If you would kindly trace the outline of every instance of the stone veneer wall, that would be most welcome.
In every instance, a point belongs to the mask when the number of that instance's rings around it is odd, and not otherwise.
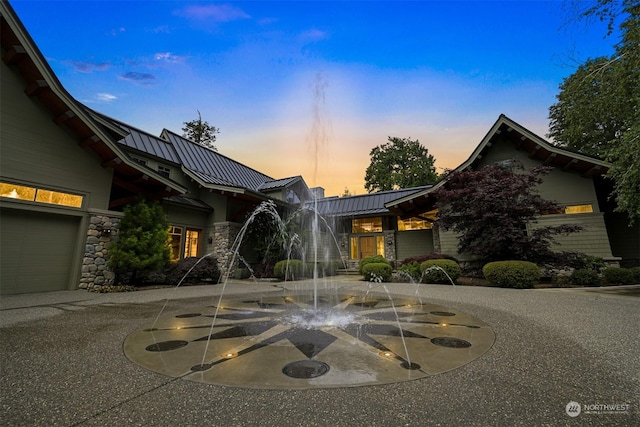
[[[110,248],[117,237],[120,220],[124,214],[118,212],[91,210],[89,224],[88,228],[80,282],[79,287],[83,289],[90,289],[113,284],[115,278],[115,274],[109,270],[106,264]]]
[[[215,254],[221,274],[222,278],[230,277],[234,277],[235,271],[238,265],[237,259],[234,265],[229,265],[233,256],[231,249],[234,242],[241,228],[241,224],[233,222],[221,222],[214,224],[214,247],[213,251]]]

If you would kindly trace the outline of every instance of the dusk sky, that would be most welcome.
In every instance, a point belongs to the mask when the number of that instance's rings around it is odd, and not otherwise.
[[[612,54],[617,34],[605,38],[606,26],[596,21],[571,21],[564,1],[520,1],[306,2],[102,1],[14,1],[10,2],[59,79],[73,97],[93,109],[158,136],[164,127],[180,134],[183,123],[196,118],[198,109],[204,119],[221,130],[216,144],[219,152],[274,178],[302,175],[309,186],[324,186],[327,195],[341,194],[346,187],[353,193],[364,194],[364,177],[371,149],[387,142],[387,136],[417,139],[435,156],[438,172],[464,162],[502,112],[541,137],[548,132],[548,107],[554,103],[559,84],[586,58]]]

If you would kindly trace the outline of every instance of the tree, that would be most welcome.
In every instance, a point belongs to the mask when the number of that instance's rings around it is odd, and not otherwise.
[[[188,122],[182,122],[185,126],[181,129],[185,132],[181,135],[197,143],[213,150],[217,152],[217,147],[215,146],[216,138],[216,134],[220,133],[218,128],[212,126],[206,121],[202,120],[200,111],[198,109],[198,118]]]
[[[348,188],[349,187],[345,187],[344,190],[340,196],[341,197],[350,197],[355,195],[355,194],[351,192]]]
[[[169,260],[170,252],[168,244],[168,224],[166,215],[159,204],[140,200],[135,203],[125,207],[118,234],[118,239],[111,248],[108,263],[121,280],[122,275],[131,274],[131,283],[135,285],[139,273],[148,273],[159,270],[166,265]]]
[[[640,4],[635,0],[600,0],[580,13],[584,17],[594,16],[608,23],[609,35],[613,30],[615,22],[620,18],[621,41],[615,46],[615,53],[610,57],[602,57],[588,60],[561,84],[556,103],[549,108],[550,130],[548,136],[554,139],[555,144],[587,154],[605,159],[613,164],[607,175],[614,180],[614,193],[617,205],[616,210],[628,214],[631,223],[640,218],[640,161],[637,156],[638,140],[640,133],[640,58]]]
[[[445,230],[450,230],[460,233],[458,252],[473,254],[486,262],[504,260],[524,260],[537,262],[548,259],[552,256],[550,246],[555,235],[564,234],[580,231],[580,226],[570,225],[531,227],[532,231],[527,231],[528,226],[536,223],[536,217],[544,212],[558,212],[561,208],[556,202],[544,200],[537,193],[535,186],[542,182],[541,176],[550,172],[551,168],[543,167],[534,168],[527,172],[515,172],[496,166],[487,166],[479,170],[454,171],[446,177],[446,184],[434,191],[438,206],[438,224]]]
[[[389,142],[372,149],[370,153],[371,161],[365,172],[365,189],[369,192],[389,190],[427,185],[435,183],[439,179],[434,166],[435,158],[429,154],[427,148],[421,145],[418,140],[413,141],[407,138],[388,137]]]

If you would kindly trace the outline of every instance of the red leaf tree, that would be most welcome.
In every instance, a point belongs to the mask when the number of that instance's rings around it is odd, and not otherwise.
[[[563,208],[554,201],[545,200],[538,194],[536,186],[542,182],[542,176],[550,172],[551,168],[539,167],[526,171],[515,172],[498,166],[488,166],[478,170],[464,170],[451,172],[446,179],[446,184],[434,192],[439,208],[438,218],[440,227],[460,233],[458,252],[475,255],[485,262],[503,260],[525,260],[535,262],[547,261],[553,259],[553,253],[550,249],[554,236],[581,231],[582,227],[577,225],[566,225],[538,227],[528,230],[527,226],[537,222],[537,217],[543,213],[561,212]]]

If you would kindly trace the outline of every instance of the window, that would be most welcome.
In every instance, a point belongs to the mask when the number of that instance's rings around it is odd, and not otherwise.
[[[147,165],[147,161],[141,158],[133,156],[131,156],[131,159],[137,163],[141,164],[141,165],[145,166]]]
[[[593,208],[591,204],[586,204],[584,205],[574,205],[565,207],[565,213],[568,214],[593,213]]]
[[[26,186],[8,183],[4,182],[0,182],[0,197],[32,201],[41,203],[65,206],[77,208],[81,208],[84,197],[80,195]]]
[[[403,220],[398,217],[398,230],[401,231],[417,230],[430,229],[432,228],[432,222],[419,218],[413,217]]]
[[[374,217],[374,218],[352,219],[352,233],[363,233],[382,232],[382,217]]]
[[[385,255],[384,236],[376,236],[376,255],[386,256]]]
[[[168,178],[170,177],[170,175],[171,169],[167,167],[160,165],[157,168],[157,172],[158,170],[159,174]]]
[[[184,258],[192,257],[196,257],[198,254],[199,232],[198,230],[191,230],[187,229],[186,232],[185,247],[184,254]]]
[[[351,237],[350,240],[350,258],[353,259],[358,259],[358,241],[357,237]]]
[[[182,239],[182,227],[170,226],[169,229],[169,236],[170,258],[170,262],[176,262],[180,260],[181,247]]]

